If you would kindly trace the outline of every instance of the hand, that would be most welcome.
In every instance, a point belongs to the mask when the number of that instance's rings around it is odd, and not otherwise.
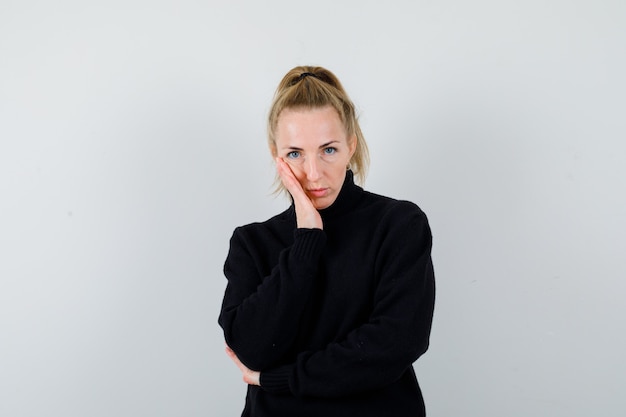
[[[228,346],[226,346],[226,353],[240,370],[243,375],[243,381],[249,385],[253,385],[260,386],[260,372],[251,370],[241,363],[241,362],[233,350]]]
[[[303,189],[300,183],[295,176],[289,165],[281,157],[276,157],[277,171],[282,182],[293,198],[296,212],[297,228],[312,228],[323,229],[323,223],[319,213]]]

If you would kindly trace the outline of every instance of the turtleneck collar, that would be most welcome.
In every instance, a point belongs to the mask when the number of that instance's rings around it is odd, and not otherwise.
[[[340,215],[349,211],[355,206],[359,198],[363,192],[363,189],[354,183],[354,176],[352,170],[347,170],[343,185],[336,199],[329,207],[318,210],[323,220],[325,220]]]

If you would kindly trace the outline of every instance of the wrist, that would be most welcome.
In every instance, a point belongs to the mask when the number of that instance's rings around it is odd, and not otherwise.
[[[313,229],[323,229],[323,223],[319,214],[315,209],[315,214],[308,216],[303,216],[296,214],[296,220],[298,228]]]
[[[293,365],[289,365],[276,368],[266,371],[264,371],[260,378],[261,385],[266,391],[278,393],[283,393],[290,392],[289,383],[289,378],[293,369]]]

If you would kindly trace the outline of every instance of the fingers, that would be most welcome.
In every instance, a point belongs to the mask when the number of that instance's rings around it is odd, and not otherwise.
[[[260,372],[251,370],[244,365],[239,359],[233,350],[227,345],[225,349],[226,353],[240,370],[242,373],[243,381],[250,385],[260,385]]]
[[[305,192],[300,183],[294,174],[290,166],[281,158],[277,156],[276,161],[278,173],[284,186],[290,193],[297,205],[305,207],[310,205],[313,209],[313,205],[310,199]]]
[[[230,347],[226,346],[225,350],[227,355],[233,360],[238,359],[236,356],[236,355],[232,349]]]
[[[241,362],[235,353],[230,347],[226,346],[226,350],[225,348],[226,353],[239,369],[243,372],[248,369]]]
[[[314,228],[323,229],[323,223],[320,215],[309,197],[304,190],[288,164],[282,158],[276,157],[277,170],[283,184],[291,195],[294,201],[296,210],[297,224],[299,228]]]
[[[307,197],[303,189],[290,167],[282,158],[276,157],[277,170],[282,182],[285,187],[291,194],[294,198],[301,198],[302,196]]]

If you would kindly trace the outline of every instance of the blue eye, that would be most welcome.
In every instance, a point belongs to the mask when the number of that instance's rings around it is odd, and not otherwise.
[[[325,155],[332,155],[336,153],[337,151],[337,149],[333,147],[326,147],[328,148],[324,148],[324,151],[323,149]]]
[[[298,151],[292,151],[286,154],[287,158],[294,159],[298,158],[300,156],[300,152]]]

